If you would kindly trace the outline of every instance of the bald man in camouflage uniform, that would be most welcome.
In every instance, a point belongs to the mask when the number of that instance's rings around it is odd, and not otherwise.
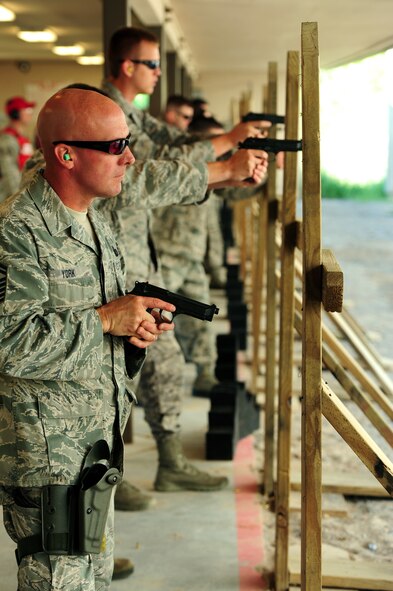
[[[137,109],[132,103],[136,95],[142,92],[151,94],[160,74],[159,63],[159,47],[156,39],[150,32],[126,26],[112,36],[109,49],[110,78],[103,86],[104,91],[122,108],[127,120],[131,136],[132,149],[137,159],[162,158],[188,158],[194,163],[211,161],[246,137],[261,133],[250,125],[241,124],[229,134],[224,134],[219,142],[201,141],[172,127]],[[227,485],[228,479],[199,471],[187,461],[183,453],[180,438],[179,417],[183,392],[184,360],[178,344],[173,336],[160,340],[160,347],[150,354],[141,373],[138,396],[142,401],[145,411],[145,415],[157,443],[159,463],[154,485],[155,489],[163,491],[190,490],[212,491],[220,489]],[[150,214],[148,210],[136,212],[132,207],[116,211],[119,241],[127,264],[127,287],[133,287],[135,280],[145,280],[164,286],[149,226]],[[259,153],[264,160],[257,163],[258,155],[253,165],[251,177],[266,169],[265,153]],[[229,163],[214,162],[215,170],[222,170],[234,163],[242,156],[240,150]],[[139,263],[137,268],[127,263],[138,252]],[[204,192],[196,191],[194,202],[204,201]],[[243,181],[247,176],[239,175],[234,181]],[[132,495],[128,506],[132,508]],[[219,180],[227,180],[224,175]],[[167,188],[163,185],[163,195]]]
[[[106,200],[118,194],[126,169],[134,160],[125,139],[115,141],[115,153],[109,151],[110,137],[125,138],[128,130],[121,110],[108,98],[87,91],[67,90],[58,93],[44,105],[38,120],[38,130],[46,162],[45,172],[36,175],[25,189],[4,201],[0,208],[0,430],[0,494],[7,532],[18,546],[18,591],[49,591],[53,589],[95,591],[109,590],[113,567],[113,503],[107,494],[101,520],[105,536],[94,541],[96,547],[88,550],[89,540],[80,528],[85,510],[56,525],[56,518],[67,514],[69,494],[95,487],[96,478],[82,488],[80,482],[82,468],[98,443],[102,480],[110,473],[114,485],[123,470],[123,450],[122,431],[129,414],[133,396],[126,388],[125,359],[126,341],[135,346],[128,356],[130,376],[134,375],[144,358],[144,349],[156,340],[163,330],[173,330],[173,325],[158,324],[147,309],[158,307],[173,311],[174,307],[160,300],[125,295],[123,260],[108,224],[91,205],[98,193]],[[69,148],[66,138],[92,140],[103,148]],[[42,516],[47,505],[57,507],[46,525]],[[70,541],[75,526],[82,538],[71,546]],[[60,491],[64,491],[59,502],[54,501]],[[101,505],[93,503],[94,511]]]
[[[168,203],[178,202],[193,203],[195,199],[192,195],[199,194],[204,195],[209,185],[232,178],[235,182],[242,178],[257,174],[258,167],[254,158],[244,160],[238,159],[224,165],[213,162],[206,163],[181,160],[157,160],[137,161],[126,173],[121,194],[112,200],[100,200],[95,203],[101,207],[120,241],[123,249],[128,243],[128,231],[139,228],[135,221],[141,220],[141,228],[147,228],[147,213],[149,209]],[[116,508],[126,510],[139,510],[148,508],[152,501],[151,497],[143,493],[124,479],[116,491],[115,500]],[[157,399],[151,398],[150,412],[148,407],[146,413],[150,420],[152,431],[158,426],[158,434],[162,429],[162,424],[173,426],[174,432],[178,431],[178,411],[176,405],[169,406],[169,412],[164,417]],[[147,230],[139,234],[141,241],[132,243],[127,259],[131,262],[136,253],[141,253],[142,267],[132,278],[128,285],[132,289],[135,279],[144,279],[145,268],[149,269],[151,264]],[[175,479],[182,478],[181,486],[201,486],[200,482],[193,483],[203,477],[205,486],[211,486],[210,475],[203,476],[190,465],[184,470],[175,469]],[[41,152],[37,150],[24,177],[24,183],[28,181],[37,169],[41,168],[45,165]],[[164,377],[164,382],[179,383],[180,377],[174,376],[172,369],[168,378]],[[169,358],[173,366],[173,349],[169,348]],[[166,351],[155,357],[159,360],[163,355],[167,355]],[[172,389],[168,389],[169,405]],[[133,275],[132,264],[129,270]],[[163,392],[162,381],[160,391]],[[158,380],[157,388],[161,385]],[[77,87],[87,85],[73,85]]]

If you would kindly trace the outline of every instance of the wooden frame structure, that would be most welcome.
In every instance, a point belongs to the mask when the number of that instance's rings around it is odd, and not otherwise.
[[[280,337],[278,395],[277,484],[272,490],[270,474],[275,454],[274,429],[265,423],[265,462],[269,463],[267,480],[262,484],[266,496],[273,497],[276,515],[276,545],[275,568],[272,583],[275,591],[289,591],[291,585],[301,585],[301,591],[319,591],[327,585],[337,588],[392,590],[393,586],[393,569],[378,567],[380,574],[368,572],[356,562],[357,573],[344,574],[345,565],[322,563],[322,470],[321,451],[322,416],[326,418],[386,491],[387,495],[393,496],[393,464],[322,378],[323,364],[334,374],[344,389],[358,405],[391,446],[393,441],[393,432],[384,414],[392,420],[391,382],[355,321],[346,313],[339,321],[334,313],[342,310],[343,280],[341,271],[332,252],[321,249],[321,200],[319,134],[319,75],[318,28],[316,23],[302,23],[301,56],[303,162],[303,222],[296,221],[296,154],[287,153],[285,157],[284,192],[281,210],[281,272],[269,270],[269,256],[276,257],[277,241],[269,239],[269,224],[272,219],[269,195],[259,198],[258,236],[254,241],[255,248],[260,249],[256,266],[252,268],[252,304],[254,328],[252,381],[254,393],[258,393],[255,367],[260,366],[259,351],[261,327],[261,310],[264,270],[267,278],[266,299],[269,299],[269,279],[279,277],[280,299]],[[289,533],[289,494],[291,487],[290,455],[291,425],[292,370],[294,326],[302,338],[302,444],[301,571],[289,567],[288,537]],[[286,138],[297,139],[299,83],[299,53],[289,51],[287,65]],[[361,362],[354,359],[323,321],[323,315],[328,315],[361,357]],[[276,401],[267,398],[274,390],[267,378],[270,364],[275,365],[276,360],[266,349],[265,415],[274,411]],[[296,246],[302,250],[302,298],[295,293],[295,278],[299,265],[296,255]],[[377,382],[372,379],[363,366],[372,372]],[[274,314],[277,305],[274,299]]]

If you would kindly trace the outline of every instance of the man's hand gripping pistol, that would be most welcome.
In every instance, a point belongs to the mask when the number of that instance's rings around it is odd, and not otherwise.
[[[140,282],[136,281],[134,287],[130,293],[134,295],[159,298],[176,306],[176,310],[172,313],[167,311],[160,311],[160,316],[163,321],[167,322],[171,322],[174,317],[179,314],[184,314],[202,320],[212,321],[215,314],[219,314],[219,309],[213,304],[206,304],[167,290],[146,282]]]

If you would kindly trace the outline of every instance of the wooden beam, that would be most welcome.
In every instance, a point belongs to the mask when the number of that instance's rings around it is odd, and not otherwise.
[[[259,373],[259,366],[258,362],[259,356],[259,349],[262,330],[262,314],[261,312],[263,300],[263,291],[265,271],[265,261],[266,255],[265,240],[267,221],[267,199],[266,188],[265,185],[258,199],[258,203],[259,209],[257,225],[257,238],[256,243],[257,255],[255,258],[256,265],[254,269],[253,280],[253,294],[252,303],[253,325],[253,360],[252,383],[252,390],[256,392]]]
[[[358,465],[352,470],[344,469],[340,471],[340,465],[331,467],[323,465],[322,493],[333,493],[346,495],[356,497],[371,497],[381,499],[388,499],[391,497],[383,487],[371,474],[363,465]],[[296,491],[301,491],[301,467],[299,462],[292,460],[291,465],[291,490]]]
[[[341,312],[343,303],[343,273],[332,251],[327,249],[322,249],[322,302],[326,311],[333,312]]]
[[[317,23],[302,23],[301,45],[302,49],[302,109],[303,147],[303,233],[304,237],[303,252],[303,327],[302,331],[303,347],[302,384],[302,489],[301,585],[302,591],[320,591],[321,585],[321,436],[322,429],[321,394],[322,341],[321,334],[321,195],[319,105],[319,59]]]
[[[342,345],[327,326],[323,324],[323,340],[337,355],[342,365],[351,372],[354,377],[358,380],[361,385],[380,406],[390,419],[393,419],[393,403],[375,383],[371,378],[355,359],[350,354],[346,348]]]
[[[379,448],[361,425],[334,393],[327,384],[322,384],[322,401],[323,413],[326,418],[361,460],[364,464],[390,495],[393,496],[393,464],[383,451]]]
[[[281,225],[283,237],[281,251],[280,324],[279,383],[278,387],[279,401],[279,423],[277,449],[277,479],[275,505],[276,521],[275,587],[275,591],[287,591],[289,583],[288,554],[289,530],[291,431],[291,403],[293,386],[294,290],[294,251],[296,244],[293,235],[296,213],[297,183],[297,153],[285,153],[284,186],[281,213]],[[291,51],[287,53],[287,63],[285,133],[286,139],[296,139],[298,135],[299,103],[299,75],[300,65],[299,52]]]
[[[274,402],[276,391],[276,361],[275,357],[277,292],[275,272],[276,264],[276,242],[277,208],[274,206],[276,202],[276,169],[274,158],[269,164],[269,171],[267,183],[268,203],[268,215],[266,237],[266,254],[267,258],[266,275],[266,384],[265,418],[264,431],[265,436],[264,451],[264,473],[263,492],[268,497],[273,497],[274,491],[274,479],[273,470],[275,450],[275,427]],[[277,62],[268,62],[268,112],[277,113]],[[273,138],[276,134],[275,125],[269,133]]]
[[[342,558],[324,558],[322,565],[322,580],[323,590],[327,591],[328,588],[333,588],[337,591],[337,587],[342,589],[376,591],[393,591],[393,564],[386,562],[358,561]],[[291,584],[300,584],[301,576],[299,569],[299,557],[291,554],[290,559],[290,580]]]
[[[323,361],[327,368],[335,377],[345,390],[350,397],[364,413],[370,421],[390,445],[393,446],[393,431],[390,425],[383,416],[371,403],[369,398],[358,386],[349,373],[338,361],[326,345],[323,345]]]
[[[375,355],[365,343],[342,316],[334,314],[330,314],[329,317],[332,321],[341,331],[345,336],[355,351],[359,354],[360,358],[364,361],[367,367],[374,375],[386,394],[392,397],[393,395],[393,383],[382,366],[381,361],[377,359]]]

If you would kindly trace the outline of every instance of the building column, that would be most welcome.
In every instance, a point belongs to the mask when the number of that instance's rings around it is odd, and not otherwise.
[[[178,56],[176,52],[172,51],[167,52],[167,61],[166,65],[167,69],[167,88],[168,96],[175,94],[181,94],[181,69]]]
[[[181,83],[182,93],[185,97],[190,98],[191,98],[192,94],[192,80],[184,66],[181,69]]]
[[[146,28],[156,35],[160,46],[161,68],[161,75],[156,85],[150,100],[150,106],[149,110],[150,114],[156,117],[160,116],[165,108],[167,97],[167,77],[166,54],[166,45],[164,28],[161,26],[149,26],[144,28]]]
[[[104,77],[106,78],[109,74],[109,70],[107,58],[110,38],[117,29],[131,25],[131,10],[132,0],[116,0],[114,3],[113,0],[102,0],[103,10],[102,8],[103,26],[103,44],[105,60],[104,65]]]

